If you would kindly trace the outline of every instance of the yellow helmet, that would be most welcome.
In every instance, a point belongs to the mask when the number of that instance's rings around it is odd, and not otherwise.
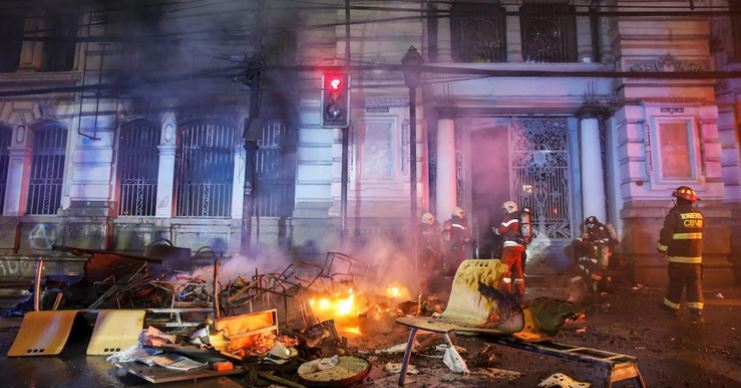
[[[462,218],[464,217],[464,212],[463,208],[459,207],[455,207],[452,212],[452,215],[455,216]]]
[[[435,218],[433,214],[429,212],[427,212],[423,214],[421,218],[421,222],[425,224],[430,224],[430,225],[434,223]]]

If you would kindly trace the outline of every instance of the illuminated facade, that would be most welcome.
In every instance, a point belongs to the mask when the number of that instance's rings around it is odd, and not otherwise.
[[[670,203],[670,190],[684,183],[698,190],[707,219],[705,278],[717,284],[731,283],[737,247],[733,242],[741,202],[737,96],[741,83],[731,80],[616,78],[609,73],[629,71],[686,73],[735,69],[734,20],[728,16],[641,17],[611,14],[607,11],[633,11],[639,1],[607,1],[590,8],[590,1],[538,2],[410,3],[388,1],[382,9],[351,9],[351,64],[397,64],[411,44],[418,48],[427,64],[458,69],[549,72],[559,75],[483,77],[475,74],[427,72],[417,95],[417,140],[409,143],[409,97],[400,72],[368,69],[352,73],[352,109],[349,152],[348,239],[361,242],[377,236],[402,242],[409,228],[410,146],[417,147],[418,206],[445,220],[457,204],[466,208],[481,247],[492,219],[500,215],[499,205],[510,198],[533,208],[537,237],[531,248],[532,272],[553,273],[569,266],[564,247],[580,233],[581,219],[592,214],[615,226],[622,241],[621,253],[642,283],[658,283],[665,277],[665,263],[654,248],[659,228]],[[26,252],[44,251],[52,243],[136,251],[160,237],[194,249],[207,245],[229,252],[240,252],[244,205],[245,163],[251,151],[245,150],[242,135],[249,112],[249,90],[241,83],[216,76],[147,88],[136,87],[109,94],[92,90],[23,96],[4,96],[0,102],[0,163],[4,177],[2,250]],[[320,126],[320,77],[318,72],[299,72],[287,83],[267,82],[258,155],[252,237],[255,246],[276,247],[306,255],[339,247],[342,132]],[[6,41],[3,51],[19,52],[2,60],[1,90],[89,85],[121,73],[121,57],[146,63],[123,73],[132,79],[149,71],[161,76],[169,69],[206,72],[236,53],[248,58],[258,49],[246,46],[247,36],[208,35],[209,47],[199,47],[198,35],[181,39],[169,56],[155,48],[82,40],[76,45],[50,45],[49,40],[27,38],[47,33],[74,34],[70,18],[39,14],[25,20],[24,39]],[[265,42],[293,42],[289,45],[267,45],[282,64],[321,65],[344,64],[345,47],[344,8],[335,11],[300,11],[302,17],[290,20],[299,32],[279,37],[266,33]],[[83,13],[78,22],[77,37],[117,36],[92,22],[98,13]],[[146,33],[182,32],[185,23],[146,22],[163,27]],[[241,10],[271,26],[282,25],[282,18],[258,18],[249,8]],[[687,2],[661,2],[688,12]],[[598,74],[592,77],[568,76],[575,71]],[[205,27],[227,22],[216,18]]]

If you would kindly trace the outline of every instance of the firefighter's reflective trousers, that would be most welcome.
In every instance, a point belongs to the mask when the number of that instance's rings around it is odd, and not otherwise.
[[[525,281],[522,266],[522,260],[524,249],[522,245],[517,244],[508,246],[506,243],[503,248],[501,261],[509,267],[502,282],[502,290],[508,294],[512,294],[514,285],[514,292],[520,296],[524,296],[525,290]]]
[[[683,290],[686,286],[686,291],[687,307],[691,309],[703,310],[702,277],[702,268],[700,263],[688,263],[668,262],[668,272],[669,282],[665,299],[664,304],[673,309],[679,310]]]

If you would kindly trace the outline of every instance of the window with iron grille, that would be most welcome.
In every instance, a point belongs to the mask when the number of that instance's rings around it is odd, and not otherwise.
[[[69,71],[73,69],[75,56],[78,27],[78,15],[71,13],[49,15],[46,19],[45,33],[47,40],[44,41],[43,48],[42,64],[41,71],[52,72]]]
[[[32,215],[56,214],[61,202],[61,198],[67,138],[67,128],[60,123],[51,121],[40,124],[33,128],[32,162],[30,175],[26,213]]]
[[[122,126],[120,132],[118,150],[119,155],[117,169],[119,184],[119,216],[155,216],[159,160],[159,153],[158,146],[160,138],[160,126],[148,120],[135,120]]]
[[[296,157],[295,150],[295,131],[290,131],[287,125],[281,120],[265,120],[262,129],[262,135],[258,143],[258,149],[256,157],[256,212],[258,216],[273,217],[290,217],[293,211],[294,199],[294,186]]]
[[[12,128],[8,126],[0,124],[0,214],[2,214],[4,207],[4,201],[7,184],[7,179],[9,163],[9,147],[11,143],[12,133]]]
[[[0,15],[0,54],[0,73],[14,72],[18,69],[22,45],[22,37],[24,25],[24,17],[13,15]]]
[[[234,149],[235,129],[233,125],[211,120],[202,120],[186,124],[179,129],[176,159],[176,183],[175,187],[176,211],[176,216],[187,217],[230,217],[234,168]]]
[[[523,52],[524,61],[545,62],[577,62],[576,35],[576,20],[573,7],[562,4],[534,4],[522,6],[520,10]]]
[[[506,62],[507,58],[506,29],[506,16],[503,8],[495,4],[477,3],[456,3],[451,8],[451,25],[452,51],[454,62]]]

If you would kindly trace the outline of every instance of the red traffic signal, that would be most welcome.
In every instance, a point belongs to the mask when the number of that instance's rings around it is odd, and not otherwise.
[[[346,73],[325,73],[322,79],[322,99],[321,103],[322,109],[322,119],[321,123],[323,127],[345,127],[349,126],[350,106],[349,75]]]

